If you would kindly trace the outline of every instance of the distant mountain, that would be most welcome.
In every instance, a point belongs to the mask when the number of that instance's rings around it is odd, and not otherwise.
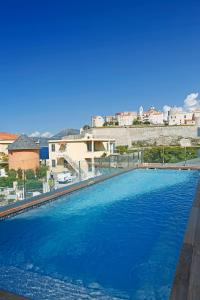
[[[77,135],[81,132],[79,130],[75,129],[63,129],[63,130],[59,132],[50,138],[51,140],[53,139],[57,140],[55,139],[61,139],[66,136],[71,135]]]

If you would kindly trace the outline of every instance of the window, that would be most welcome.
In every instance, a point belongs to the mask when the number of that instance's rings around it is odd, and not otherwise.
[[[62,152],[66,150],[66,144],[61,144],[60,147],[61,148],[58,150]]]
[[[56,167],[56,162],[53,158],[52,163],[52,167]]]
[[[92,142],[87,142],[87,151],[90,152],[92,151]]]
[[[55,152],[55,144],[52,144],[51,147],[51,151],[54,152]]]

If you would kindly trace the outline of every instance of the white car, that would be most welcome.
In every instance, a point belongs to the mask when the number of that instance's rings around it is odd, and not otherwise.
[[[72,182],[73,178],[73,177],[70,172],[65,172],[57,174],[57,179],[58,183],[65,183]]]

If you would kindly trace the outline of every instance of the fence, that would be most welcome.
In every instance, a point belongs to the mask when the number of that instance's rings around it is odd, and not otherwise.
[[[107,175],[116,173],[123,169],[131,168],[136,166],[135,154],[130,154],[128,155],[114,155],[107,157],[96,158],[92,160],[86,160],[80,161],[76,163],[76,168],[72,168],[71,169],[69,165],[58,173],[54,172],[47,172],[46,178],[41,179],[36,177],[28,178],[25,176],[20,180],[16,180],[10,181],[8,179],[9,185],[0,186],[0,206],[4,206],[21,200],[26,199],[45,193],[62,188],[66,188],[72,184],[85,180],[99,176]]]
[[[173,165],[200,166],[200,154],[199,147],[153,146],[151,147],[144,147],[132,149],[130,152],[122,155],[117,154],[106,157],[85,160],[77,162],[75,167],[73,169],[72,165],[68,164],[58,171],[60,173],[52,172],[47,172],[46,178],[39,178],[35,177],[29,178],[24,177],[19,180],[19,178],[13,180],[8,178],[4,180],[4,178],[0,177],[0,206],[8,205],[8,204],[45,193],[62,188],[66,188],[72,184],[85,180],[99,176],[113,174],[118,172],[122,169],[127,169],[137,167],[138,164],[152,164]],[[59,179],[59,174],[63,175],[63,180]],[[9,184],[5,184],[7,181]]]
[[[147,147],[138,149],[137,151],[139,154],[139,161],[142,163],[157,163],[164,164],[187,165],[200,165],[200,152],[199,147],[190,147],[168,146],[155,146],[153,147]]]

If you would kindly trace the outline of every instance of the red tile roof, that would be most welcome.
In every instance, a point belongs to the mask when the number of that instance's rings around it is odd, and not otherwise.
[[[4,132],[0,132],[0,140],[16,140],[18,136],[18,135],[10,133]]]

